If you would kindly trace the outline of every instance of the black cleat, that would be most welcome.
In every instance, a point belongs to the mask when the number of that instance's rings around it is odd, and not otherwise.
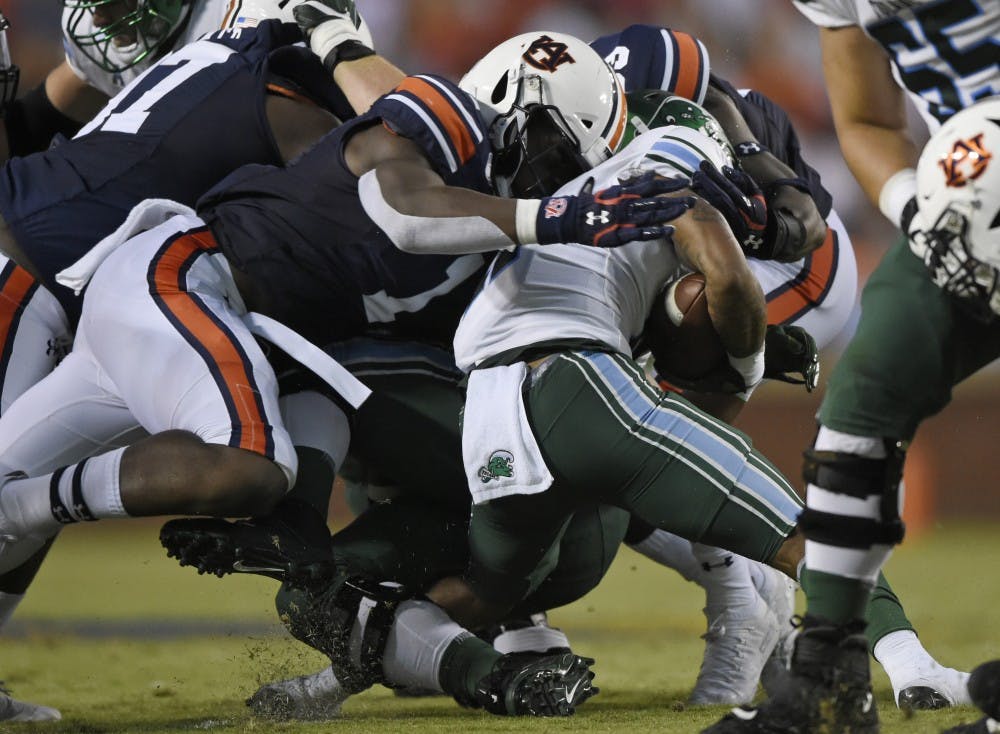
[[[973,723],[960,725],[948,730],[943,734],[1000,734],[1000,660],[995,660],[980,665],[972,671],[967,686],[972,702],[984,712],[987,716]]]
[[[569,653],[545,656],[514,654],[504,656],[497,661],[492,672],[480,681],[472,701],[465,702],[495,714],[509,716],[570,716],[577,706],[600,691],[591,684],[595,674],[589,668],[595,661]]]
[[[330,548],[330,534],[323,517],[307,503],[285,499],[270,515],[232,522],[214,518],[192,518],[167,521],[161,529],[160,540],[170,557],[177,558],[181,565],[196,567],[199,573],[208,573],[220,576],[236,572],[263,575],[297,586],[305,586],[326,581],[332,573],[334,563]]]
[[[932,687],[924,686],[911,686],[900,691],[897,703],[899,708],[903,710],[934,710],[951,707],[951,703],[944,695]]]
[[[867,645],[860,626],[835,627],[816,617],[805,617],[802,631],[796,639],[789,674],[784,687],[769,700],[759,706],[735,708],[716,724],[704,730],[703,734],[813,734],[818,731],[827,734],[877,734],[879,727],[877,711],[871,689]]]

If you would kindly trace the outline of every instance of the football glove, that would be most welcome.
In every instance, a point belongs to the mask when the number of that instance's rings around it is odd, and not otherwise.
[[[763,348],[756,353],[745,357],[739,358],[728,355],[727,363],[720,366],[695,379],[682,379],[665,372],[660,372],[654,357],[654,369],[658,380],[665,380],[669,385],[687,391],[733,395],[746,402],[752,393],[761,382],[766,370],[765,344]]]
[[[725,166],[721,171],[708,161],[703,161],[692,177],[692,190],[703,198],[723,215],[739,244],[747,255],[762,259],[770,257],[765,246],[764,234],[768,219],[767,205],[763,193],[752,177],[742,171]]]
[[[765,379],[772,379],[794,384],[803,384],[810,393],[818,385],[820,366],[817,345],[812,336],[804,328],[796,326],[768,325],[765,337]]]
[[[373,41],[367,26],[357,10],[354,0],[303,0],[291,8],[296,22],[309,42],[311,50],[319,57],[327,71],[332,74],[334,69],[340,62],[354,60],[375,54]]]
[[[672,234],[673,230],[667,223],[677,218],[693,206],[695,200],[691,197],[668,198],[660,195],[678,191],[689,186],[688,180],[681,178],[666,178],[650,172],[617,185],[592,193],[594,180],[590,178],[576,196],[556,196],[543,198],[536,217],[535,238],[539,244],[574,243],[597,247],[616,247],[630,242],[658,239]]]

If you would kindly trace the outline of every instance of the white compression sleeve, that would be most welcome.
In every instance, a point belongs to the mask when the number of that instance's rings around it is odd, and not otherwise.
[[[406,252],[417,254],[468,254],[514,248],[517,244],[494,223],[482,217],[428,217],[404,214],[396,210],[383,196],[376,172],[372,170],[360,177],[358,185],[359,197],[365,211],[375,224],[385,232],[396,247]]]

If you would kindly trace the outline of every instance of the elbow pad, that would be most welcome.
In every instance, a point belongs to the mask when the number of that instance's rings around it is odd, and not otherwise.
[[[517,244],[495,224],[483,217],[475,216],[451,217],[428,217],[401,213],[385,199],[375,171],[371,170],[360,177],[358,184],[359,198],[366,213],[400,250],[415,254],[472,254],[514,248]]]
[[[53,106],[45,91],[44,82],[24,96],[10,103],[4,116],[8,144],[11,156],[23,156],[35,152],[46,150],[55,136],[60,134],[68,138],[76,134],[83,125],[65,115]]]

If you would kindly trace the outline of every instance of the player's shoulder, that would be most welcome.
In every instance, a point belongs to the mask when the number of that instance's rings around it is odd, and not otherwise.
[[[822,27],[842,27],[861,24],[862,5],[868,5],[872,4],[871,0],[792,0],[795,7],[813,23]]]
[[[642,89],[661,89],[700,103],[704,100],[711,66],[708,50],[702,42],[691,34],[673,28],[644,24],[633,24],[619,32],[598,38],[590,44],[620,76],[626,91]]]
[[[443,175],[455,174],[465,167],[470,166],[485,168],[490,151],[485,122],[480,114],[477,102],[450,80],[430,74],[418,74],[407,77],[390,92],[377,100],[368,114],[379,118],[392,132],[415,141]]]

